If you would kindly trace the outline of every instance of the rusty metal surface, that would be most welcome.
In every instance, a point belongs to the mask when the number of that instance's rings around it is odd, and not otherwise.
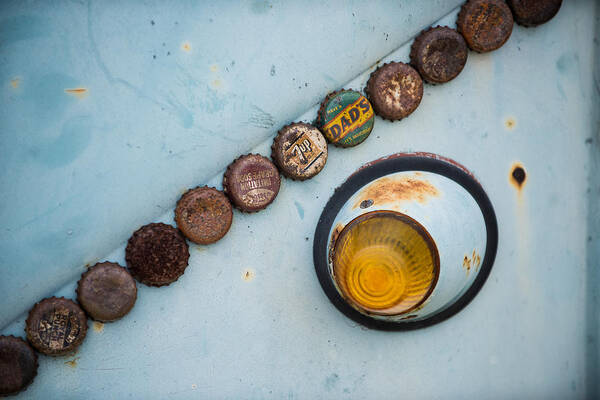
[[[485,54],[470,53],[464,71],[445,85],[425,86],[422,103],[411,116],[395,124],[376,118],[375,129],[365,142],[351,150],[331,147],[326,168],[304,183],[284,179],[276,202],[258,214],[235,213],[231,230],[221,241],[209,246],[190,245],[190,266],[178,281],[163,289],[140,285],[137,304],[125,318],[110,324],[91,324],[86,339],[73,357],[40,357],[39,373],[33,385],[18,398],[159,398],[398,398],[516,398],[573,399],[597,397],[600,323],[598,312],[600,212],[599,80],[597,1],[567,1],[549,23],[528,29],[515,25],[509,41],[497,51]],[[5,229],[0,232],[3,334],[23,335],[26,309],[64,283],[56,294],[73,298],[77,279],[86,263],[100,258],[124,264],[124,242],[139,225],[155,220],[173,224],[173,206],[183,191],[202,183],[220,188],[223,169],[235,157],[250,151],[268,155],[275,131],[292,120],[313,121],[323,96],[342,87],[363,89],[370,72],[385,61],[408,61],[410,38],[431,24],[454,26],[458,9],[439,19],[461,2],[437,1],[428,9],[420,2],[293,5],[263,3],[204,5],[201,10],[148,4],[127,10],[100,3],[43,6],[26,3],[3,3],[2,52],[2,212]],[[319,286],[312,265],[312,234],[323,205],[335,190],[360,165],[394,153],[422,151],[440,154],[467,166],[485,188],[496,209],[500,231],[498,258],[486,286],[465,310],[448,321],[420,331],[394,333],[365,330],[345,318],[329,302]],[[510,184],[515,162],[520,162],[527,176],[520,191]],[[241,39],[237,28],[247,16],[257,19]],[[231,58],[228,42],[247,50]],[[64,89],[85,89],[80,98]],[[317,23],[331,36],[325,41]]]

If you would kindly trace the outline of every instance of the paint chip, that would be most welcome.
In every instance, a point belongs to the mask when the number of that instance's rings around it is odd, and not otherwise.
[[[75,368],[77,366],[77,362],[80,358],[81,357],[76,357],[72,359],[72,360],[64,362],[64,364],[72,368]]]
[[[246,268],[243,272],[242,277],[243,280],[247,282],[251,281],[253,280],[255,276],[255,272],[254,270],[250,268]]]
[[[98,333],[102,333],[104,329],[104,323],[95,321],[93,323],[93,327],[94,331]]]
[[[514,130],[516,126],[516,120],[512,117],[510,117],[505,120],[505,126],[507,130]]]

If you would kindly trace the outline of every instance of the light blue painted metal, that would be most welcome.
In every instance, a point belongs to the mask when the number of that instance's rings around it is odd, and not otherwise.
[[[407,119],[393,124],[377,118],[372,136],[355,149],[330,148],[329,162],[321,173],[307,182],[284,181],[278,198],[266,211],[251,215],[236,213],[230,233],[211,247],[191,246],[190,265],[182,279],[165,289],[140,286],[138,303],[124,320],[92,328],[75,358],[41,358],[37,381],[19,398],[399,398],[586,398],[598,393],[598,266],[600,231],[599,96],[597,2],[566,1],[556,18],[539,28],[516,27],[506,45],[491,54],[470,54],[464,72],[447,85],[427,86],[421,106]],[[78,3],[48,4],[3,3],[0,15],[0,75],[2,79],[0,211],[5,226],[0,233],[1,309],[2,332],[22,335],[25,315],[18,315],[63,282],[68,282],[57,294],[74,297],[75,280],[85,262],[103,258],[123,263],[123,242],[139,225],[155,220],[173,223],[173,203],[185,188],[199,184],[220,185],[220,172],[232,158],[250,149],[268,155],[271,137],[278,127],[318,102],[325,93],[358,76],[344,87],[362,88],[371,70],[358,74],[401,43],[388,59],[407,61],[411,36],[456,6],[459,2],[414,3],[287,4],[258,2],[191,5]],[[424,330],[395,333],[366,330],[347,319],[330,304],[318,284],[312,265],[312,234],[322,208],[336,186],[362,164],[390,153],[425,150],[455,159],[474,172],[494,204],[500,231],[498,254],[490,278],[473,303],[450,320]],[[518,160],[524,164],[529,179],[520,194],[508,182],[511,164]],[[82,86],[90,90],[81,100],[63,90]],[[454,25],[456,9],[438,22]],[[315,105],[298,119],[312,120],[317,110]],[[76,358],[76,367],[64,363]]]

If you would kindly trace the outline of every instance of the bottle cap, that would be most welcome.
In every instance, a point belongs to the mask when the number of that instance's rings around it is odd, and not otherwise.
[[[179,200],[175,209],[175,220],[179,229],[191,241],[198,244],[210,244],[215,242],[222,238],[227,233],[231,226],[233,215],[231,204],[224,193],[214,188],[205,186],[188,190]]]
[[[128,268],[133,277],[140,282],[149,286],[165,286],[177,280],[184,272],[188,264],[189,250],[184,236],[173,226],[162,223],[153,223],[140,227],[129,239],[126,249],[126,260]]]
[[[350,147],[355,146],[363,142],[369,135],[373,129],[374,121],[374,116],[372,107],[367,98],[357,91],[351,90],[343,90],[331,93],[322,101],[318,114],[316,124],[321,130],[328,141],[337,146],[344,147]]]
[[[272,158],[284,176],[297,180],[306,180],[318,174],[324,168],[327,158],[327,142],[319,130],[315,127],[306,123],[301,122],[290,124],[280,129],[272,145]]]
[[[533,27],[547,22],[557,14],[562,4],[562,0],[508,0],[507,2],[512,11],[514,20],[519,24],[526,27]]]
[[[30,310],[26,323],[26,328],[27,338],[34,348],[44,354],[54,356],[63,355],[73,351],[81,344],[85,337],[87,332],[87,318],[83,310],[74,301],[64,298],[51,297],[42,300],[38,303]]]
[[[513,19],[511,11],[504,1],[500,0],[468,0],[462,7],[457,18],[457,29],[464,37],[470,49],[482,53],[498,49],[507,41],[511,34],[513,26]]]
[[[409,65],[401,62],[392,62],[381,66],[372,73],[367,83],[366,90],[368,96],[373,106],[375,113],[381,117],[390,121],[399,120],[408,116],[419,106],[423,95],[423,82],[417,71]]]
[[[96,264],[83,273],[76,290],[77,294],[77,299],[82,307],[91,318],[98,321],[107,322],[118,320],[128,313],[133,307],[135,303],[137,295],[137,290],[135,281],[126,269],[118,264],[110,262],[104,262]]]
[[[11,395],[18,393],[25,389],[33,380],[37,374],[38,364],[37,355],[34,350],[27,342],[20,338],[13,336],[0,336],[0,396]]]
[[[278,193],[280,185],[280,177],[277,168],[269,159],[258,154],[249,154],[240,157],[233,161],[228,167],[224,175],[223,182],[224,190],[234,205],[243,212],[255,212],[263,209],[273,202]]]
[[[426,29],[416,38],[412,45],[410,55],[411,65],[417,69],[423,79],[430,83],[442,83],[450,81],[460,73],[465,65],[467,60],[468,49],[464,38],[455,30],[445,26],[437,26],[437,27]]]

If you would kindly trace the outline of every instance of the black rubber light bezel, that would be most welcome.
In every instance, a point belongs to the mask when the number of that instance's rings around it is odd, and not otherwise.
[[[335,307],[349,318],[369,328],[383,330],[411,330],[430,326],[445,320],[462,310],[477,294],[483,286],[489,275],[495,259],[498,242],[498,230],[496,216],[490,200],[478,181],[464,169],[434,155],[399,154],[372,163],[353,174],[337,189],[327,203],[320,217],[316,228],[313,245],[313,254],[316,273],[323,290]],[[401,171],[423,171],[442,175],[454,181],[464,188],[474,199],[480,208],[485,223],[487,236],[485,253],[479,273],[467,291],[452,304],[433,315],[421,320],[401,320],[397,321],[376,319],[358,311],[348,304],[339,293],[334,284],[328,268],[328,256],[329,234],[334,221],[342,207],[357,191],[370,182],[383,176]]]

